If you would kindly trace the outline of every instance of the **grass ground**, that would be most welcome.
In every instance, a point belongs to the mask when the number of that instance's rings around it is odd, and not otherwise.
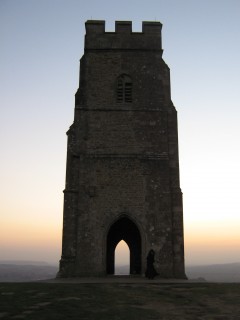
[[[155,319],[162,320],[186,320],[190,319],[197,320],[206,320],[210,319],[219,320],[240,320],[240,284],[212,284],[208,283],[158,284],[153,282],[152,284],[131,283],[127,284],[116,283],[94,284],[87,284],[75,283],[71,284],[55,283],[0,283],[0,319],[4,319],[65,320],[71,319],[88,320],[151,320]]]

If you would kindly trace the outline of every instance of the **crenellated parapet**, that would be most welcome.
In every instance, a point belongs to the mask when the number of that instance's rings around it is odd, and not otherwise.
[[[115,21],[115,32],[105,32],[105,20],[88,20],[85,24],[86,29],[85,44],[85,49],[106,50],[113,49],[136,50],[152,50],[162,51],[161,34],[162,24],[159,22],[154,22],[142,21],[142,32],[132,32],[132,21]]]

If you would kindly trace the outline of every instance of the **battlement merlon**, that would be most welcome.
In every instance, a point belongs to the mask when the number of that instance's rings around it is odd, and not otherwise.
[[[105,32],[105,20],[88,20],[85,24],[86,29],[85,44],[85,49],[90,50],[105,50],[114,49],[141,50],[162,51],[161,36],[162,23],[158,22],[142,21],[142,32],[132,32],[132,21],[115,21],[115,32]]]

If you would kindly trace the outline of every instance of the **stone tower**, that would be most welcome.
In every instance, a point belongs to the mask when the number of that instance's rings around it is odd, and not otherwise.
[[[99,276],[114,273],[114,255],[116,246],[122,239],[128,244],[130,252],[130,274],[144,274],[146,266],[146,255],[151,248],[155,251],[155,267],[160,276],[174,278],[185,278],[184,259],[182,195],[179,180],[177,113],[171,100],[170,85],[170,69],[162,59],[161,30],[161,22],[142,22],[142,32],[132,32],[132,23],[127,21],[116,21],[115,32],[105,32],[105,21],[86,21],[85,51],[80,63],[80,82],[76,96],[74,122],[67,133],[68,137],[66,185],[64,192],[64,209],[62,255],[60,262],[59,277],[86,276]]]

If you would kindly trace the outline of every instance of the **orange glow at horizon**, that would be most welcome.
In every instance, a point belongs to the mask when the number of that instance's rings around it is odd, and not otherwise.
[[[41,223],[38,221],[22,221],[17,223],[5,222],[5,228],[0,232],[1,254],[1,260],[13,259],[12,256],[16,256],[16,260],[21,258],[28,260],[34,259],[38,260],[57,261],[60,259],[61,250],[62,226],[60,222],[57,226],[50,222],[42,221]],[[184,236],[185,242],[185,257],[186,265],[197,264],[225,263],[230,262],[239,262],[240,258],[240,236],[238,224],[233,225],[225,222],[211,222],[206,226],[203,222],[196,225],[186,224]],[[116,265],[129,264],[129,249],[127,245],[124,241],[120,241],[116,248],[115,255],[115,261]]]

